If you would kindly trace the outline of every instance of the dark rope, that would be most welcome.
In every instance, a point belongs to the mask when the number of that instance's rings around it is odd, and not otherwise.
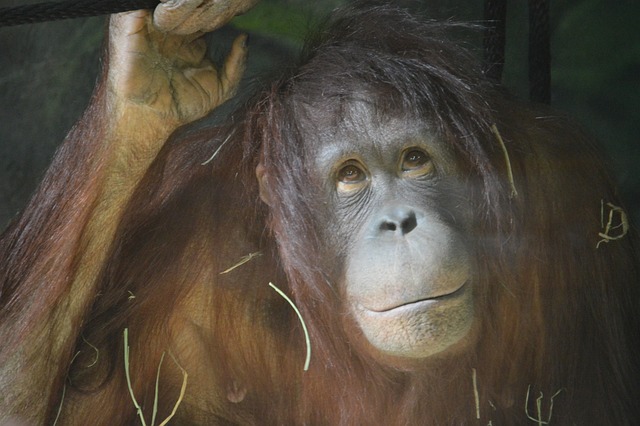
[[[8,26],[37,23],[41,22],[75,18],[95,16],[141,9],[153,9],[160,2],[157,0],[66,0],[58,2],[49,2],[13,7],[0,8],[0,26]]]
[[[0,8],[0,26],[9,26],[109,14],[141,9],[153,9],[160,2],[156,0],[64,0],[59,2],[49,2],[13,7]],[[529,0],[529,74],[530,100],[549,104],[551,80],[549,5],[548,0]],[[487,76],[497,82],[501,81],[505,62],[506,26],[506,0],[485,0],[485,20],[487,24],[484,36],[484,69]]]
[[[484,69],[486,76],[497,82],[501,82],[505,61],[506,25],[506,11],[507,9],[506,0],[486,0],[485,4],[484,19],[486,23],[483,42],[484,56]]]
[[[529,87],[530,99],[535,102],[550,103],[551,93],[550,95],[551,80],[550,71],[551,65],[550,42],[549,4],[548,0],[529,0]]]

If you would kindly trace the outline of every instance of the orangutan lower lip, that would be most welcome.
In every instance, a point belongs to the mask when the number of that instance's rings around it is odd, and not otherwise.
[[[378,313],[384,313],[393,311],[397,309],[409,308],[415,305],[419,305],[428,302],[435,302],[442,301],[454,298],[461,294],[465,288],[467,283],[466,282],[460,286],[460,287],[453,291],[445,294],[423,298],[409,302],[404,303],[387,308],[378,310],[364,308],[371,312]]]

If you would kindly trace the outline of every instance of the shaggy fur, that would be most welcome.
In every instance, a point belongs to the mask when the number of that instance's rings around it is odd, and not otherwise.
[[[621,204],[596,151],[576,126],[558,114],[518,103],[486,80],[471,57],[458,44],[447,40],[457,25],[421,21],[391,6],[359,7],[336,15],[309,45],[299,66],[221,128],[177,133],[164,148],[134,194],[101,273],[96,294],[82,301],[85,314],[69,323],[76,341],[35,340],[29,337],[34,322],[45,320],[52,307],[74,298],[64,287],[77,266],[84,200],[91,195],[91,168],[99,164],[97,142],[101,110],[95,104],[61,149],[37,195],[20,218],[4,233],[0,247],[0,310],[0,366],[29,344],[44,358],[49,345],[65,344],[67,357],[39,379],[55,385],[49,394],[40,395],[38,381],[15,390],[8,362],[0,374],[0,408],[18,414],[45,403],[49,424],[61,410],[62,423],[95,419],[94,424],[133,424],[139,422],[125,378],[123,330],[128,329],[132,388],[149,424],[158,390],[159,419],[165,419],[179,400],[176,424],[428,424],[532,424],[530,417],[547,422],[553,406],[551,424],[639,424],[640,390],[637,358],[639,293],[638,242],[632,231],[622,239],[598,245],[602,204]],[[323,218],[314,193],[305,136],[316,130],[300,106],[323,105],[335,112],[336,127],[350,118],[339,114],[343,106],[363,96],[375,105],[379,118],[407,114],[422,117],[454,152],[466,176],[467,196],[473,207],[473,228],[468,238],[475,254],[476,338],[464,350],[404,366],[388,366],[373,354],[359,351],[343,318],[346,314],[339,286],[341,257],[323,244]],[[267,285],[271,281],[292,297],[310,330],[312,350],[310,371],[302,372],[306,347],[300,323],[290,306]],[[272,198],[269,206],[261,202],[254,170],[260,161],[265,167]],[[513,196],[504,152],[490,126],[497,126],[507,149],[517,194]],[[229,273],[220,274],[248,254],[261,253]],[[188,374],[186,395],[180,400],[184,369]],[[164,353],[158,386],[155,379]]]

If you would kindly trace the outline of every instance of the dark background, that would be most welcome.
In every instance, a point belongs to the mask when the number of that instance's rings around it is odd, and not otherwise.
[[[86,105],[99,70],[99,60],[106,20],[101,17],[0,28],[0,230],[20,211],[39,181],[55,150]],[[618,0],[614,2],[599,0],[551,0],[552,72],[552,106],[571,115],[599,139],[620,184],[622,193],[633,216],[640,220],[640,139],[640,30],[637,23],[640,16],[640,2],[636,0]],[[211,35],[211,54],[215,59],[223,56],[233,36],[239,31],[250,32],[250,63],[243,85],[245,94],[259,86],[294,58],[308,29],[329,11],[348,0],[262,0],[258,7],[233,21],[232,25]],[[527,6],[525,1],[513,1],[508,3],[507,54],[504,82],[518,97],[527,98]],[[398,1],[424,12],[428,17],[480,22],[483,16],[484,0],[430,0]],[[0,0],[0,7],[36,2],[32,0]],[[481,33],[468,40],[480,56]]]

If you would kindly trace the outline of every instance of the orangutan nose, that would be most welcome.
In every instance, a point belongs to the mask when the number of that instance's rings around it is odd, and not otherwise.
[[[384,214],[379,225],[379,229],[383,234],[388,235],[387,232],[392,233],[398,236],[403,236],[414,230],[417,226],[417,219],[415,211],[408,207],[396,207]]]

